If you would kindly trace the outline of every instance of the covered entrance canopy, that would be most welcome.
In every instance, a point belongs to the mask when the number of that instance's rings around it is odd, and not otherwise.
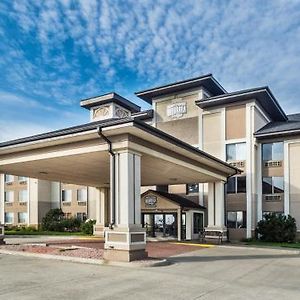
[[[126,252],[131,253],[141,253],[145,245],[144,230],[141,229],[140,186],[178,184],[198,182],[209,182],[213,184],[214,190],[210,197],[217,197],[219,191],[214,182],[225,182],[229,176],[235,175],[239,171],[222,161],[179,140],[141,121],[131,118],[125,118],[94,122],[43,134],[6,142],[0,144],[0,173],[5,173],[53,181],[59,181],[102,188],[111,188],[111,221],[114,225],[106,235],[106,250],[110,249],[114,259]],[[218,217],[214,216],[215,225]],[[218,201],[213,201],[216,206]],[[126,256],[129,260],[133,257]]]

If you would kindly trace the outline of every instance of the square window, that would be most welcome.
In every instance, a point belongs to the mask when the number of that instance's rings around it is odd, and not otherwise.
[[[191,184],[187,184],[187,194],[198,193],[199,191],[199,184],[195,183]]]
[[[8,224],[13,224],[14,214],[11,212],[5,212],[4,216],[5,220],[5,223]]]
[[[246,193],[246,176],[238,176],[236,177],[237,181],[237,193]]]
[[[19,212],[18,215],[18,223],[27,223],[27,212]]]

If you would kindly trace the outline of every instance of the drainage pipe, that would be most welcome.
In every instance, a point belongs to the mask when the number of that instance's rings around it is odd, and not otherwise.
[[[111,215],[109,227],[112,230],[115,223],[115,187],[116,183],[115,176],[115,154],[112,149],[112,144],[110,140],[103,134],[102,129],[101,127],[98,127],[98,135],[105,140],[105,141],[108,145],[109,148],[108,151],[111,157],[111,184],[110,182],[111,194],[110,192],[111,197],[110,201],[111,205]]]

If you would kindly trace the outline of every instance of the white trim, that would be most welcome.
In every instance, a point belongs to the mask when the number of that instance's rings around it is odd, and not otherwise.
[[[246,158],[247,156],[246,163],[246,217],[246,232],[247,230],[246,236],[247,238],[251,238],[252,221],[252,178],[251,174],[252,160],[252,153],[254,149],[252,149],[252,141],[251,136],[253,131],[252,128],[252,118],[251,114],[252,110],[252,106],[250,103],[246,105]]]
[[[222,144],[221,155],[221,159],[224,161],[226,161],[226,145],[225,147],[226,141],[226,110],[224,106],[221,110],[221,115],[222,129],[221,127],[222,134],[222,138],[221,142]]]
[[[4,224],[5,219],[4,218],[4,214],[5,208],[4,210],[5,205],[4,196],[4,174],[0,174],[0,224]]]
[[[235,139],[225,140],[225,144],[233,144],[246,143],[247,141],[247,139],[246,138],[242,138],[240,139]]]
[[[262,144],[259,143],[258,145],[257,154],[257,162],[256,160],[257,166],[257,221],[263,220],[262,219]]]
[[[289,144],[288,142],[284,142],[284,213],[285,215],[289,215],[290,211],[290,175],[289,171],[290,167],[289,154]]]

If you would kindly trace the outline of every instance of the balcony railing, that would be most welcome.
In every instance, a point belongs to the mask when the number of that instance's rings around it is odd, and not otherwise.
[[[275,160],[273,161],[264,161],[264,167],[282,167],[282,161]]]

